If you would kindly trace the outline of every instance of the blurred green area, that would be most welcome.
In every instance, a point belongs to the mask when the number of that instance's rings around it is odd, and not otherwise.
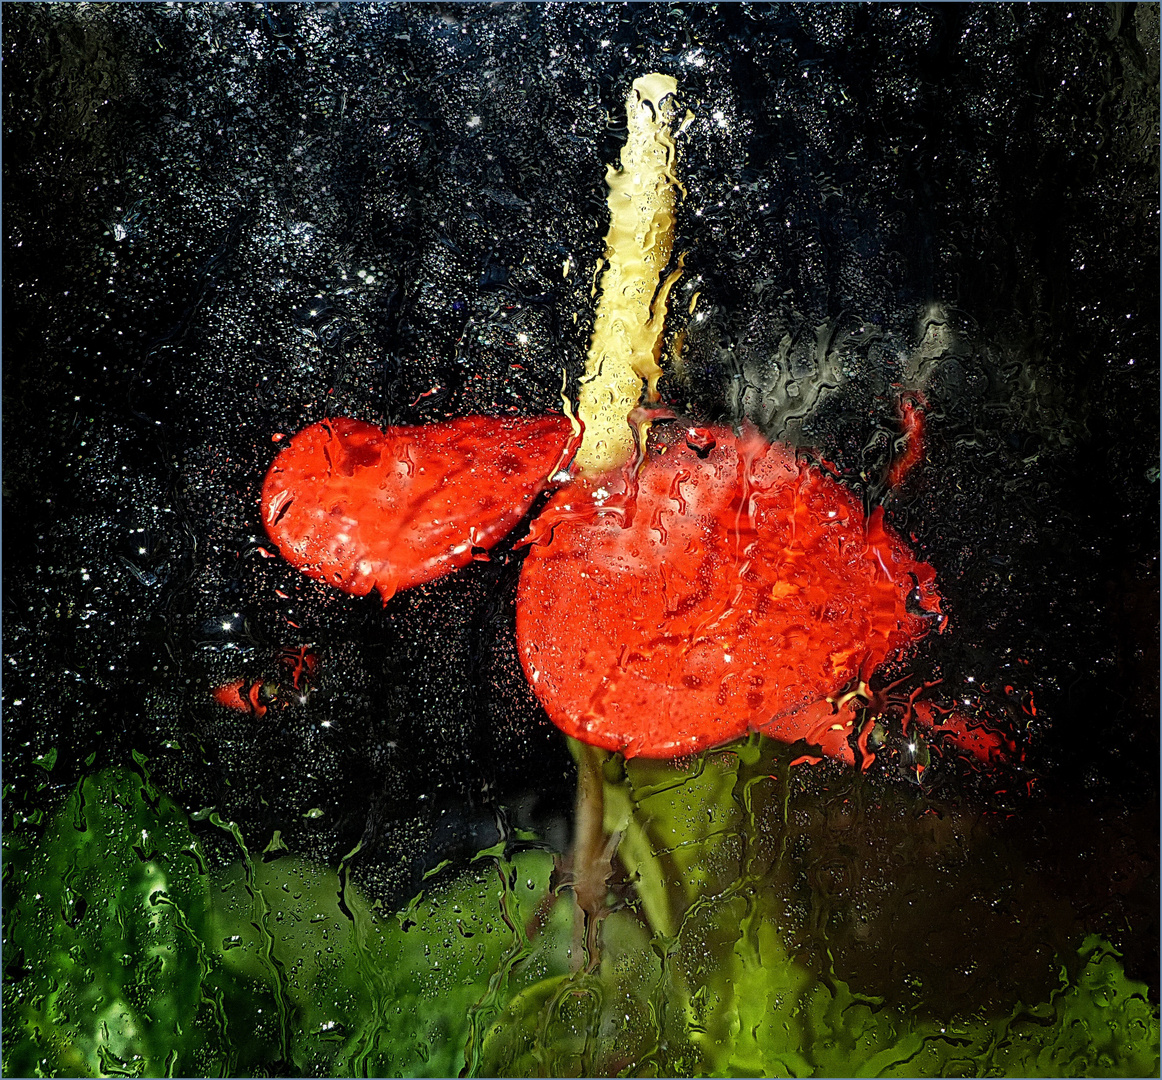
[[[262,855],[251,854],[238,828],[208,812],[196,827],[230,832],[240,858],[223,872],[209,867],[190,821],[151,781],[144,767],[108,770],[84,779],[35,843],[19,827],[5,830],[3,1073],[30,1076],[290,1075],[764,1075],[768,1076],[1157,1075],[1159,1020],[1144,986],[1126,979],[1116,951],[1093,935],[1059,963],[1056,984],[1041,998],[967,1010],[954,1017],[854,989],[828,964],[812,966],[788,929],[786,867],[795,861],[785,822],[793,811],[760,739],[729,752],[706,756],[687,766],[610,759],[605,763],[604,824],[620,840],[608,867],[610,909],[602,914],[600,955],[575,954],[570,868],[525,842],[483,852],[457,878],[421,892],[402,912],[383,911],[336,871],[307,864],[273,842]]]
[[[210,872],[186,817],[137,770],[109,770],[83,780],[35,847],[26,847],[10,830],[5,837],[5,902],[4,1073],[24,1076],[454,1075],[460,1071],[470,1036],[478,1039],[508,996],[552,971],[553,926],[541,931],[534,949],[523,930],[547,890],[552,857],[540,851],[479,859],[455,884],[418,896],[405,916],[373,911],[364,896],[335,872],[283,855],[266,862],[240,847],[240,860],[223,872]],[[208,824],[238,833],[211,813]]]

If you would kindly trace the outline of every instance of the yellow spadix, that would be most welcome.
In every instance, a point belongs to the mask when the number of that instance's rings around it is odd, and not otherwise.
[[[663,329],[669,292],[681,273],[681,265],[662,280],[673,251],[674,207],[681,186],[675,175],[676,150],[670,130],[677,82],[670,76],[651,74],[635,79],[627,101],[628,137],[620,155],[620,169],[608,168],[606,177],[610,223],[606,239],[606,262],[585,373],[580,382],[577,413],[585,431],[575,460],[582,473],[595,474],[621,466],[635,455],[635,439],[629,416],[641,400],[644,382],[649,401],[656,400]]]

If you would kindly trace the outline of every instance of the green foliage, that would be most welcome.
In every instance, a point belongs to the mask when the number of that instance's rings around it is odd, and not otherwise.
[[[533,956],[524,927],[546,888],[552,860],[542,852],[525,852],[511,860],[481,859],[479,870],[418,899],[408,917],[380,916],[351,884],[341,889],[337,874],[288,857],[266,864],[237,863],[215,886],[217,895],[211,918],[213,940],[221,943],[225,970],[239,983],[262,988],[263,1023],[248,1022],[242,1029],[256,1032],[242,1047],[241,1071],[250,1073],[269,1060],[289,1062],[298,1075],[455,1076],[464,1065],[466,1048],[514,987],[523,987],[520,977],[509,980],[513,967]],[[522,966],[540,974],[548,967]]]
[[[571,894],[549,891],[552,858],[543,851],[484,851],[456,881],[421,893],[400,913],[380,912],[340,873],[310,865],[272,844],[265,861],[251,857],[237,828],[209,814],[208,827],[227,830],[239,846],[239,860],[223,872],[209,872],[188,819],[138,771],[110,770],[82,781],[34,847],[12,829],[5,835],[4,1071],[6,1075],[531,1075],[914,1076],[937,1075],[1149,1075],[1158,1073],[1158,1018],[1143,986],[1127,979],[1114,949],[1094,936],[1085,941],[1046,1000],[942,1021],[917,1008],[859,993],[828,971],[812,967],[788,946],[782,895],[773,869],[786,854],[778,829],[764,843],[762,826],[786,811],[757,797],[778,766],[759,740],[689,765],[607,761],[604,806],[607,829],[621,834],[618,856],[628,882],[615,883],[601,926],[601,951],[586,966],[576,944]]]
[[[1127,981],[1112,949],[1095,937],[1088,938],[1079,951],[1084,964],[1080,977],[1072,984],[1062,972],[1061,987],[1048,1002],[1032,1007],[1021,1005],[1002,1017],[973,1017],[959,1023],[940,1023],[853,993],[844,983],[818,981],[787,956],[771,923],[759,925],[756,949],[737,949],[729,972],[717,988],[719,1005],[709,1020],[704,1044],[713,1075],[812,1076],[1141,1076],[1158,1074],[1158,1022],[1143,985]]]
[[[363,895],[334,872],[288,857],[258,863],[242,848],[242,858],[223,874],[210,874],[186,817],[138,772],[111,770],[83,780],[34,849],[23,847],[19,837],[6,836],[4,1071],[6,1075],[104,1076],[221,1075],[456,1075],[509,995],[567,962],[559,935],[543,931],[532,946],[524,929],[547,890],[552,858],[542,851],[479,859],[469,874],[414,899],[407,918],[373,911]],[[211,814],[212,823],[242,837]]]
[[[787,817],[787,802],[760,798],[761,789],[787,790],[787,756],[757,737],[729,752],[705,756],[686,766],[640,760],[607,762],[604,808],[607,832],[622,834],[617,852],[632,878],[641,920],[623,908],[606,917],[600,969],[544,981],[513,1000],[486,1042],[486,1075],[965,1076],[1157,1075],[1160,1025],[1144,985],[1127,980],[1113,948],[1093,935],[1082,944],[1072,978],[1062,967],[1058,988],[1044,1002],[947,1021],[852,989],[831,971],[812,967],[789,951],[785,937],[786,831],[768,826]],[[783,784],[770,783],[781,770]]]
[[[201,854],[182,813],[135,772],[110,771],[83,780],[35,849],[20,849],[18,841],[5,837],[5,903],[4,1070],[7,1075],[139,1075],[143,1068],[156,1076],[174,1070],[181,1049],[199,1042],[195,1022],[202,1008],[202,982],[207,970],[208,897]]]

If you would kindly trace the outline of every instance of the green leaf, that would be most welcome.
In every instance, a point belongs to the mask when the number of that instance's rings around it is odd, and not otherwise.
[[[41,767],[47,772],[51,772],[55,766],[58,754],[57,747],[52,747],[43,754],[35,758],[34,762]]]
[[[608,915],[603,922],[603,956],[597,971],[579,969],[549,976],[517,993],[486,1034],[480,1076],[588,1076],[617,1075],[631,1062],[635,1075],[671,1075],[676,1059],[669,1051],[668,1043],[684,1044],[684,1015],[674,1009],[666,993],[672,986],[659,977],[659,962],[648,931],[631,911],[623,909]],[[569,940],[574,905],[560,904],[554,909],[549,937]],[[701,1066],[701,1056],[686,1046],[686,1067],[694,1072]]]
[[[4,1070],[9,1075],[164,1075],[200,1044],[195,1021],[200,1008],[209,890],[202,857],[182,813],[138,772],[112,770],[81,781],[36,848],[6,852],[8,890],[4,912],[5,955],[19,957],[19,971],[4,981]]]
[[[337,873],[284,855],[266,862],[252,858],[239,828],[212,811],[203,816],[235,839],[241,858],[224,872],[210,874],[184,813],[154,790],[143,772],[115,769],[83,780],[34,847],[20,833],[5,834],[5,905],[4,1070],[7,1075],[454,1075],[478,1063],[483,1034],[511,998],[547,973],[567,970],[571,903],[547,895],[553,856],[538,850],[477,861],[467,873],[414,899],[407,928],[393,913],[375,911],[361,892]]]
[[[683,763],[612,759],[605,764],[604,806],[607,832],[621,832],[618,857],[632,875],[642,914],[654,932],[651,944],[658,961],[638,978],[654,981],[653,1014],[685,1015],[685,1031],[666,1030],[667,1055],[660,1070],[676,1075],[699,1055],[712,1075],[808,1076],[1045,1075],[1154,1075],[1159,1069],[1159,1024],[1145,986],[1127,980],[1115,952],[1096,936],[1081,945],[1081,972],[1071,981],[1064,975],[1048,1001],[1001,1015],[973,1015],[953,1024],[858,993],[826,970],[809,969],[787,951],[785,932],[787,917],[780,865],[784,861],[790,752],[756,737],[728,750]],[[617,978],[618,968],[634,962],[605,933],[601,975],[602,993],[621,1002],[632,997]],[[551,1030],[544,1021],[566,983],[526,995],[537,1006],[542,1040]],[[546,1068],[545,1046],[507,1053],[514,1070]],[[529,1044],[532,1039],[528,1005],[522,1013],[515,1002],[508,1020]],[[628,1058],[623,1067],[637,1073],[643,1061]]]
[[[264,1052],[291,1063],[295,1072],[310,1075],[456,1076],[479,1047],[480,1034],[512,994],[529,983],[528,960],[539,953],[531,978],[544,974],[551,955],[565,963],[565,937],[546,949],[546,934],[532,944],[525,929],[546,893],[552,859],[546,852],[527,851],[508,861],[491,860],[445,886],[430,889],[410,905],[407,921],[374,909],[360,891],[333,871],[287,856],[267,863],[240,861],[221,877],[215,889],[211,933],[235,982],[256,986],[265,996],[270,1018],[259,1039],[248,1041],[247,1029],[232,1029],[240,1064],[260,1061]]]

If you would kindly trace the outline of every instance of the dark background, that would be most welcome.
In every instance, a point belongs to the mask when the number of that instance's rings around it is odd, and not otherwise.
[[[1025,760],[1003,774],[977,774],[953,754],[937,758],[918,797],[972,805],[1007,825],[1028,861],[1081,919],[1125,948],[1130,974],[1157,982],[1158,568],[1158,6],[1138,5],[856,5],[24,5],[3,8],[4,824],[33,821],[85,772],[136,755],[187,811],[216,807],[261,851],[276,828],[293,851],[334,865],[363,841],[349,865],[372,894],[398,904],[440,860],[458,863],[519,823],[566,847],[573,794],[573,761],[523,682],[511,635],[518,557],[509,546],[464,572],[381,604],[332,592],[263,554],[257,492],[281,434],[335,413],[386,423],[560,410],[560,371],[581,372],[593,310],[590,289],[605,230],[603,170],[622,144],[625,93],[636,74],[672,72],[695,119],[680,142],[686,197],[678,226],[688,268],[670,319],[670,401],[702,419],[754,419],[772,435],[819,451],[935,565],[953,629],[923,643],[906,670],[1017,736]],[[307,644],[320,659],[309,693],[256,717],[215,706],[209,690],[233,679],[287,681],[279,651]],[[926,465],[900,492],[883,491],[899,393],[922,388],[930,404]],[[909,784],[886,762],[868,780],[884,793]]]

